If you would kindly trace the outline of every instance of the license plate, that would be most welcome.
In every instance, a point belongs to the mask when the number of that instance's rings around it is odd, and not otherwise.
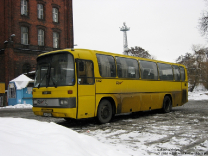
[[[52,114],[50,113],[43,113],[43,116],[48,117],[52,117]]]

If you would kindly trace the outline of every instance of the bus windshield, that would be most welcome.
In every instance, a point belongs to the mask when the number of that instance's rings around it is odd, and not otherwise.
[[[67,86],[74,85],[74,61],[73,56],[69,53],[64,52],[62,53],[57,53],[49,55],[42,56],[37,59],[37,65],[36,74],[35,78],[34,87],[48,87]]]

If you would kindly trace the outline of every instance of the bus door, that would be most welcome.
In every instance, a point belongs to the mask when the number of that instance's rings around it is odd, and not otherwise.
[[[77,83],[78,87],[77,98],[77,119],[84,118],[94,117],[95,109],[95,84],[94,71],[93,62],[89,60],[85,60],[77,59]]]
[[[181,82],[182,87],[181,85],[182,93],[182,102],[181,100],[182,103],[180,104],[183,104],[187,102],[188,100],[188,93],[187,89],[188,87],[188,83],[186,82],[185,69],[184,68],[180,66],[179,69],[180,67],[181,78],[182,84]]]

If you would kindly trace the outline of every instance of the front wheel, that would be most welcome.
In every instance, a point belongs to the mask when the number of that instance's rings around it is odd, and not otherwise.
[[[98,121],[102,124],[106,123],[110,121],[112,117],[112,108],[111,103],[107,100],[102,100],[99,105],[98,107],[97,114]]]
[[[165,113],[169,113],[172,109],[172,102],[170,97],[169,96],[165,96],[163,102],[163,106],[162,111]]]

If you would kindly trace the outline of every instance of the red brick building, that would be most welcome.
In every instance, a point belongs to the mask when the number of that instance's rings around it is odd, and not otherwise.
[[[5,82],[7,88],[7,86],[9,81],[13,79],[22,73],[26,73],[35,70],[36,66],[36,59],[39,54],[43,53],[48,51],[73,47],[73,27],[72,4],[72,0],[0,0],[0,82]]]

